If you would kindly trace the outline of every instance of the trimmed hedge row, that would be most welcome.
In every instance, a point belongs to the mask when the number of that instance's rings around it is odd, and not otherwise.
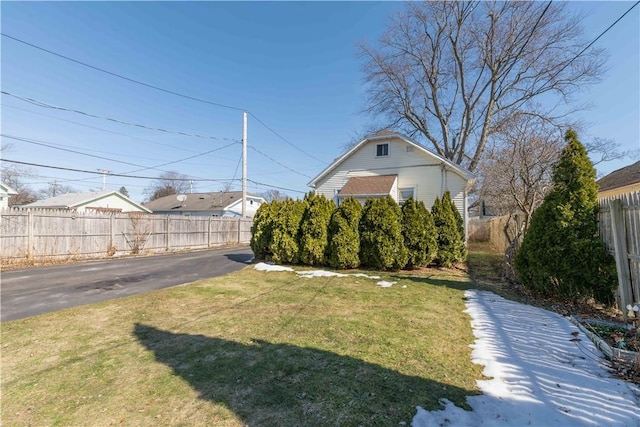
[[[313,266],[327,266],[339,269],[349,269],[361,266],[382,270],[395,270],[424,267],[431,263],[447,267],[466,259],[466,251],[462,218],[446,191],[442,200],[437,199],[430,213],[422,202],[408,199],[401,209],[391,197],[366,199],[364,207],[354,198],[345,199],[339,207],[322,195],[308,194],[301,200],[274,201],[262,204],[254,217],[250,244],[256,259],[286,264],[301,264]]]

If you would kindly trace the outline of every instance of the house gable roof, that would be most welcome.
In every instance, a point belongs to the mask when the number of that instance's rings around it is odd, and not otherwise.
[[[383,176],[352,177],[339,192],[338,195],[342,197],[353,196],[380,196],[389,195],[397,179],[397,175],[381,175]]]
[[[640,183],[640,161],[635,163],[614,171],[598,180],[597,183],[599,186],[599,191],[604,191],[626,186],[628,185]]]
[[[19,193],[6,184],[4,182],[0,181],[0,194],[12,195],[16,195]]]
[[[170,195],[152,201],[145,204],[147,208],[153,211],[157,211],[168,212],[172,211],[179,212],[194,212],[221,211],[242,200],[242,192],[238,191],[236,192],[225,192],[195,193],[185,194],[186,198],[184,201],[179,201],[176,194]],[[247,198],[259,199],[265,201],[261,197],[250,194],[247,194]]]
[[[71,209],[90,204],[113,195],[146,212],[151,214],[151,211],[145,207],[133,201],[117,191],[111,191],[92,192],[84,193],[69,193],[54,197],[38,201],[25,205],[25,207],[32,208],[46,208]]]
[[[474,174],[461,166],[457,165],[433,152],[417,142],[406,136],[390,130],[383,130],[367,136],[339,157],[334,160],[330,165],[308,183],[308,186],[315,188],[318,182],[336,168],[354,153],[367,144],[374,141],[381,141],[393,139],[398,139],[414,147],[420,152],[442,163],[451,170],[467,180],[474,179]]]

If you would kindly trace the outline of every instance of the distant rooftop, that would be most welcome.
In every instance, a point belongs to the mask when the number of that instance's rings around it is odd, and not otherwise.
[[[626,186],[633,184],[640,183],[640,161],[622,168],[610,173],[597,181],[599,185],[599,191],[603,191]]]

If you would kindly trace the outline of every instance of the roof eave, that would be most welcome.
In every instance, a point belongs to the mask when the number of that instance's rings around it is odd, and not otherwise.
[[[458,173],[468,181],[474,179],[475,175],[467,169],[453,163],[449,160],[430,151],[417,142],[406,136],[398,133],[394,133],[390,134],[372,135],[366,137],[355,145],[341,156],[339,157],[306,185],[312,188],[316,188],[317,182],[334,169],[356,150],[366,143],[375,141],[393,139],[395,138],[400,139],[410,144],[425,153],[436,158],[456,173]]]

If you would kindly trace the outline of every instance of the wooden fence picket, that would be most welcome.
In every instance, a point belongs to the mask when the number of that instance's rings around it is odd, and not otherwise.
[[[0,259],[2,265],[20,264],[30,262],[99,258],[142,252],[146,253],[205,248],[236,244],[247,244],[250,240],[252,219],[218,218],[199,216],[161,215],[94,212],[77,212],[66,210],[8,208],[0,211]]]

